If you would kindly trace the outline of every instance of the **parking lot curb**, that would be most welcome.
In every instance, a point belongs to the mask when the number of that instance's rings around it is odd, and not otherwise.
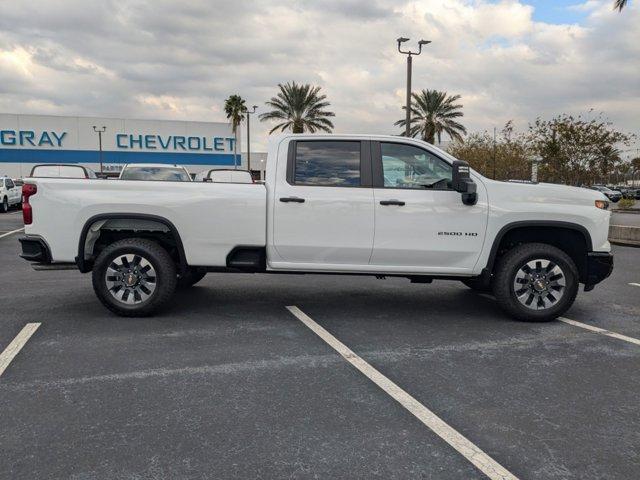
[[[640,214],[640,209],[611,209],[612,213],[635,214]]]
[[[609,230],[609,241],[614,244],[627,246],[640,247],[640,227],[617,225],[610,225]]]

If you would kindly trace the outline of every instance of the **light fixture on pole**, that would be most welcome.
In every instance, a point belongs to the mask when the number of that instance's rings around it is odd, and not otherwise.
[[[538,183],[538,172],[539,166],[542,161],[542,157],[538,155],[534,155],[532,158],[531,183]]]
[[[106,130],[106,126],[102,126],[101,129],[94,125],[93,128],[94,132],[97,132],[99,137],[99,156],[100,170],[101,176],[103,173],[103,163],[102,142],[102,135]]]
[[[421,55],[422,47],[430,43],[432,41],[424,40],[420,40],[418,43],[419,48],[417,52],[413,52],[409,50],[405,51],[401,49],[402,44],[410,40],[409,38],[403,37],[397,38],[398,49],[399,53],[407,55],[407,79],[406,102],[406,115],[405,122],[406,120],[405,136],[410,137],[411,105],[411,88],[412,66],[412,55]]]
[[[252,106],[253,110],[251,111],[247,110],[246,112],[247,116],[247,168],[249,172],[251,172],[251,168],[250,147],[250,116],[251,114],[255,114],[258,107],[257,105]]]

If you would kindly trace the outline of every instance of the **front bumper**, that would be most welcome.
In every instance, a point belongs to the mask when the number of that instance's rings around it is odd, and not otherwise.
[[[590,252],[587,254],[586,277],[584,282],[585,286],[585,291],[589,291],[597,284],[609,277],[612,272],[614,263],[613,258],[613,254],[606,252]]]

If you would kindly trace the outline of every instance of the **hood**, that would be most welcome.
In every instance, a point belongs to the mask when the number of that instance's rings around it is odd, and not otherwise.
[[[554,203],[568,205],[583,205],[588,204],[593,205],[596,200],[602,200],[609,201],[603,193],[586,188],[547,183],[528,183],[506,182],[490,180],[484,180],[491,197],[492,192],[519,202],[544,203]]]

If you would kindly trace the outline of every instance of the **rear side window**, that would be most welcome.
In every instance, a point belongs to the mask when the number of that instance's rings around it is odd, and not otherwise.
[[[361,186],[360,171],[361,142],[357,141],[299,141],[296,145],[294,176],[294,184],[299,185],[345,187],[357,187]]]

